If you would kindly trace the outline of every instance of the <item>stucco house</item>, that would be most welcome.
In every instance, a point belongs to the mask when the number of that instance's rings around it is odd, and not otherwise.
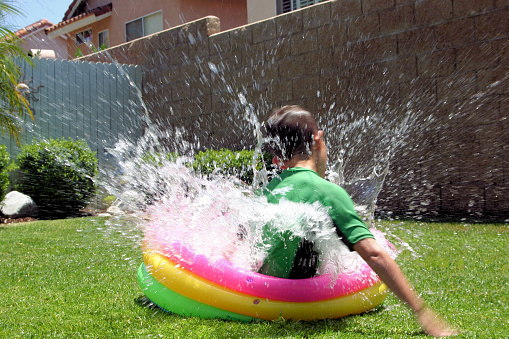
[[[247,24],[247,10],[246,1],[230,0],[213,1],[207,0],[154,0],[136,1],[114,0],[76,0],[72,1],[61,22],[46,29],[47,36],[53,39],[62,36],[67,36],[67,48],[69,56],[74,57],[89,54],[98,49],[111,47],[194,20],[210,15],[220,17],[222,29],[228,29]]]
[[[61,22],[45,29],[48,37],[52,39],[66,38],[67,44],[67,53],[70,58],[86,55],[98,50],[111,47],[194,20],[211,15],[219,17],[222,31],[230,29],[323,1],[323,0],[201,0],[153,0],[137,1],[115,0],[72,0]]]
[[[67,59],[67,42],[65,36],[59,36],[52,39],[47,36],[45,30],[54,25],[46,19],[42,19],[15,32],[16,36],[21,40],[21,47],[26,50],[27,54],[46,58],[59,59]]]

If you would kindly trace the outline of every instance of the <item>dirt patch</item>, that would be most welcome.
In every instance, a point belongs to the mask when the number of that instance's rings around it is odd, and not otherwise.
[[[27,222],[34,221],[38,220],[38,219],[30,217],[14,218],[10,218],[0,217],[0,224],[9,224],[14,223]]]
[[[40,220],[47,220],[56,219],[56,217],[54,218],[49,218],[45,217],[39,218],[30,217],[10,218],[5,217],[1,215],[0,216],[0,224],[8,224],[24,222],[28,222]],[[84,217],[95,216],[99,213],[104,212],[104,211],[93,209],[82,209],[84,210],[80,210],[80,212],[75,215],[71,216],[67,216],[67,217],[71,218],[76,217]],[[65,218],[66,216],[60,216],[57,218]]]

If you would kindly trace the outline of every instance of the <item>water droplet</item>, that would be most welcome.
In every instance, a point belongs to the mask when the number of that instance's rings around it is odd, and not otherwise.
[[[246,98],[243,93],[239,93],[238,96],[240,102],[243,106],[247,106],[248,104],[248,102]]]
[[[208,62],[209,69],[214,73],[217,74],[219,74],[219,72],[215,64],[211,62]]]

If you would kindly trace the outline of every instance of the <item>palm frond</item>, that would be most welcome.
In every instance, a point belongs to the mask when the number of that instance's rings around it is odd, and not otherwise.
[[[22,73],[15,59],[23,59],[33,66],[33,61],[21,47],[21,40],[6,26],[6,17],[9,15],[19,15],[23,13],[9,0],[0,0],[0,96],[0,129],[3,135],[7,132],[19,145],[20,121],[25,117],[26,113],[33,119],[33,115],[28,100],[17,90],[18,82],[22,77]]]

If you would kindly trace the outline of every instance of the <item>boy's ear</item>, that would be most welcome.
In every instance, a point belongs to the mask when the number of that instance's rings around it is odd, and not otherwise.
[[[322,138],[323,138],[324,134],[323,130],[319,130],[318,132],[313,135],[313,138],[316,145]]]
[[[287,166],[285,166],[284,161],[280,160],[277,156],[274,156],[272,160],[272,163],[277,167],[283,169],[283,170],[287,168]]]

